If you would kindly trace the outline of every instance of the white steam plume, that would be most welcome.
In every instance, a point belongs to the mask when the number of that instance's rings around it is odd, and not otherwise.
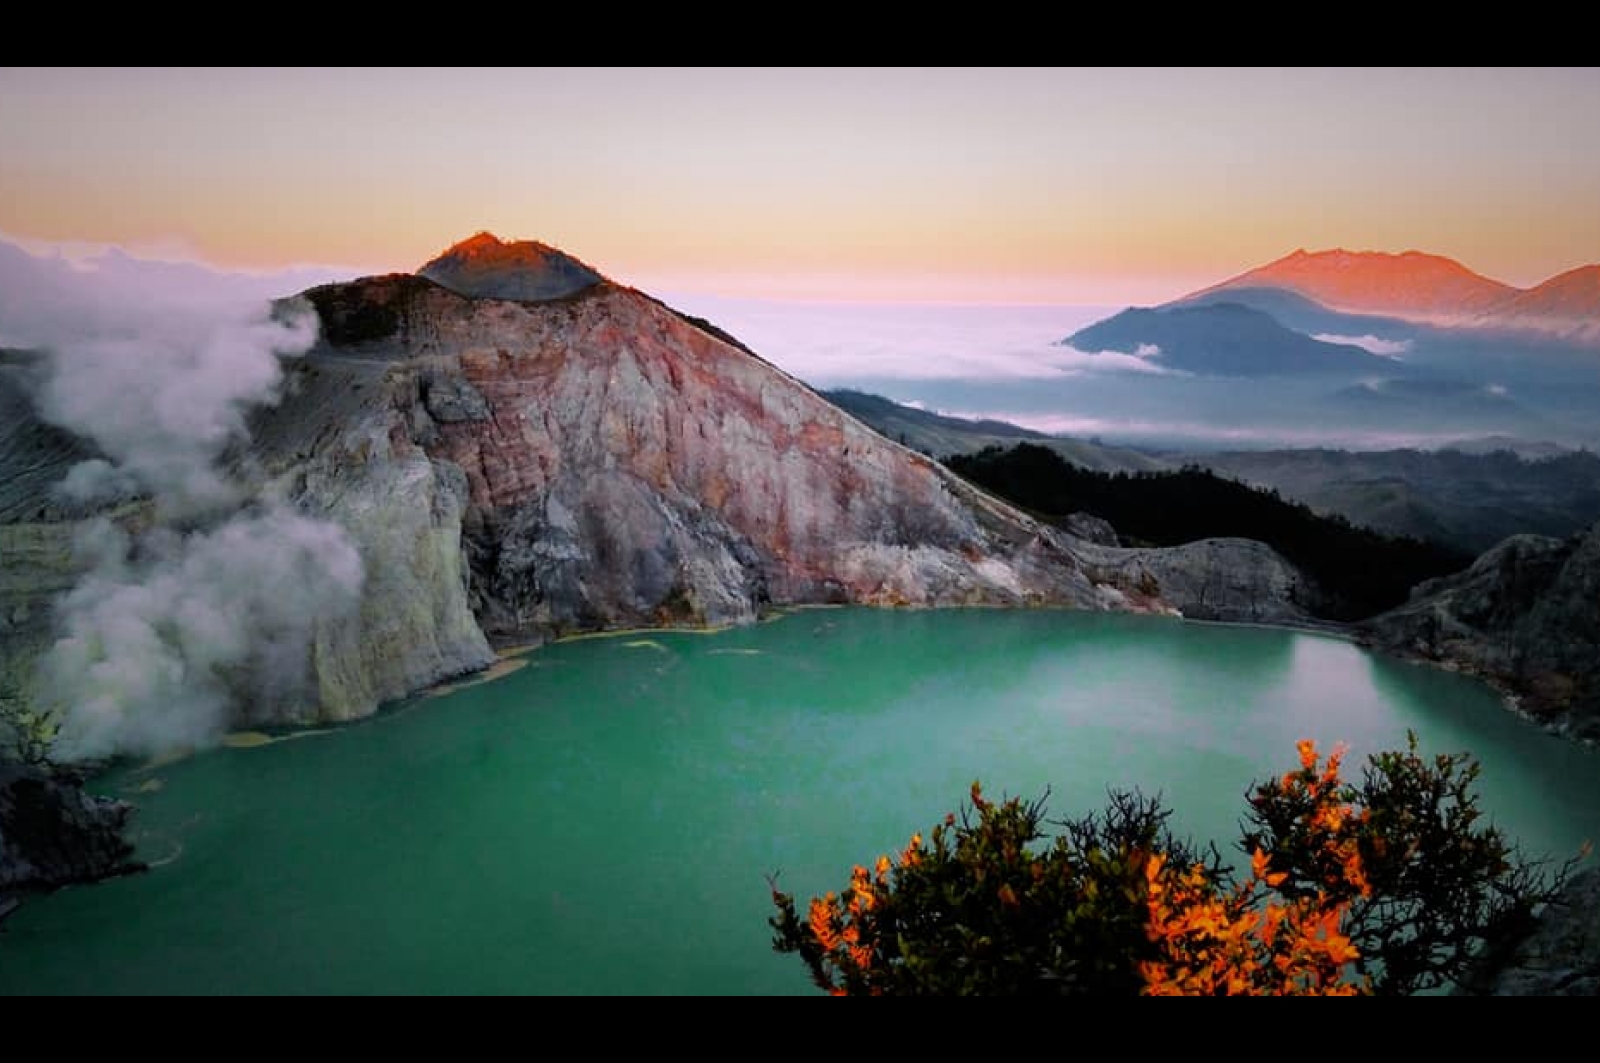
[[[311,702],[310,645],[317,624],[346,618],[358,603],[363,575],[361,556],[343,528],[280,505],[239,507],[247,500],[217,466],[225,447],[245,438],[247,410],[279,399],[280,356],[303,353],[317,337],[314,315],[275,319],[259,296],[259,279],[246,286],[230,275],[112,256],[101,269],[83,269],[0,243],[0,330],[11,340],[49,352],[48,372],[36,399],[40,416],[94,442],[104,456],[75,465],[55,489],[66,497],[89,502],[142,493],[154,499],[155,525],[135,536],[101,518],[83,527],[76,544],[90,571],[57,604],[61,635],[40,662],[41,694],[60,714],[55,756],[69,760],[125,753],[151,754],[208,743],[241,718],[270,719]]]
[[[245,412],[254,404],[275,402],[282,377],[277,355],[303,353],[316,338],[316,318],[310,313],[274,318],[259,293],[259,280],[164,263],[143,263],[123,255],[107,255],[84,269],[61,259],[34,257],[11,244],[0,243],[0,329],[13,344],[44,349],[51,354],[47,378],[37,400],[40,416],[95,442],[120,476],[98,466],[68,478],[60,490],[85,502],[132,481],[154,496],[162,508],[188,511],[231,502],[233,493],[215,467],[216,458],[230,442],[243,437]]]
[[[215,466],[217,457],[228,443],[245,435],[244,414],[252,404],[276,401],[281,375],[276,352],[299,353],[315,340],[316,319],[307,313],[284,323],[268,319],[263,310],[253,317],[230,315],[219,320],[187,315],[140,329],[137,333],[57,342],[39,411],[48,420],[93,440],[116,468],[156,496],[159,506],[186,509],[228,503],[234,493]],[[62,490],[82,494],[87,484],[69,478]]]
[[[80,533],[77,548],[95,559],[93,569],[59,603],[66,631],[41,660],[42,683],[66,707],[54,754],[68,761],[122,753],[151,754],[212,743],[251,706],[261,706],[261,715],[302,708],[311,690],[308,651],[316,620],[348,613],[358,601],[363,573],[361,557],[341,527],[280,508],[268,508],[258,513],[236,515],[211,531],[180,536],[171,532],[146,537],[136,559],[130,537],[106,519],[95,520]]]

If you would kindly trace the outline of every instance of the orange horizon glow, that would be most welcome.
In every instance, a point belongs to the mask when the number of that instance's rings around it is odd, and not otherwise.
[[[259,272],[312,263],[347,264],[355,273],[410,271],[478,229],[557,246],[620,282],[648,289],[788,300],[1143,305],[1171,300],[1302,248],[1434,252],[1519,289],[1600,258],[1600,69],[1577,69],[691,69],[427,69],[0,70],[0,231],[35,246],[79,243]]]

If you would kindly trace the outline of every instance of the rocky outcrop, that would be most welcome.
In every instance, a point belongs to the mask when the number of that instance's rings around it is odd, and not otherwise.
[[[1120,540],[1112,525],[1101,517],[1085,512],[1074,512],[1067,515],[1062,522],[1062,526],[1067,532],[1075,537],[1094,544],[1113,547],[1120,546]]]
[[[1091,575],[1121,588],[1159,598],[1186,617],[1205,620],[1286,624],[1298,626],[1328,626],[1312,619],[1322,595],[1314,580],[1263,542],[1238,538],[1213,538],[1168,548],[1110,549],[1084,544],[1078,548]]]
[[[1365,639],[1376,648],[1461,669],[1485,677],[1517,695],[1520,709],[1554,728],[1579,738],[1600,739],[1600,568],[1600,524],[1566,540],[1535,536],[1512,536],[1484,553],[1464,572],[1418,585],[1407,604],[1364,623]]]
[[[125,802],[86,794],[77,776],[62,774],[0,758],[0,910],[6,909],[8,895],[91,881],[144,868],[132,859],[133,847],[123,840],[122,831],[133,809]]]
[[[1600,996],[1600,868],[1591,868],[1571,878],[1561,894],[1544,909],[1530,933],[1518,942],[1504,944],[1456,991],[1462,995],[1527,996]]]

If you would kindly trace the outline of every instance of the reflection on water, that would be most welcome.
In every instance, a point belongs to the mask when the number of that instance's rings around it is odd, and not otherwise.
[[[1052,792],[1050,809],[1062,817],[1099,807],[1109,785],[1163,792],[1179,831],[1231,841],[1249,782],[1292,765],[1297,738],[1350,745],[1355,755],[1402,744],[1413,727],[1429,752],[1468,748],[1484,761],[1484,806],[1533,849],[1567,854],[1600,832],[1600,765],[1595,754],[1544,734],[1507,713],[1487,689],[1458,676],[1372,658],[1353,645],[1327,637],[1127,616],[1050,611],[933,611],[801,610],[774,622],[708,636],[665,632],[555,644],[533,653],[523,671],[301,741],[218,751],[163,766],[160,788],[137,794],[142,853],[171,861],[153,872],[28,903],[0,936],[0,992],[809,993],[799,962],[769,952],[767,871],[802,897],[841,886],[850,866],[895,848],[957,806],[976,777],[994,794]],[[150,775],[128,772],[99,781],[111,793]]]

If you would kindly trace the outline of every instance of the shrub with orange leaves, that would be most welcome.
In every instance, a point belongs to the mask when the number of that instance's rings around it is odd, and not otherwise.
[[[1298,743],[1302,769],[1284,776],[1279,785],[1303,797],[1306,828],[1314,832],[1315,861],[1328,877],[1319,887],[1289,899],[1280,894],[1290,874],[1275,870],[1261,847],[1252,848],[1250,874],[1230,890],[1222,890],[1198,868],[1169,867],[1162,853],[1151,855],[1147,868],[1149,931],[1164,951],[1161,959],[1140,964],[1149,995],[1355,995],[1370,992],[1370,979],[1356,971],[1361,954],[1346,932],[1351,895],[1370,895],[1358,848],[1341,827],[1362,818],[1348,803],[1338,774],[1343,750],[1333,752],[1322,769],[1313,742]]]
[[[1475,829],[1477,764],[1461,753],[1422,761],[1411,735],[1408,752],[1372,756],[1359,786],[1341,780],[1342,749],[1323,759],[1311,742],[1299,743],[1300,768],[1252,787],[1241,849],[1250,855],[1249,873],[1236,881],[1213,846],[1202,850],[1169,834],[1161,799],[1113,789],[1106,809],[1059,825],[1061,833],[1042,850],[1045,799],[991,801],[974,782],[967,807],[909,843],[897,857],[854,868],[847,889],[812,899],[803,920],[793,897],[772,884],[774,949],[800,955],[817,987],[836,995],[1214,995],[1405,994],[1458,979],[1480,946],[1554,896],[1572,868],[1571,860],[1551,876],[1537,863],[1524,863],[1495,828]]]
[[[1415,733],[1408,732],[1406,749],[1371,755],[1358,784],[1341,781],[1337,753],[1319,768],[1314,746],[1301,742],[1301,769],[1257,785],[1250,794],[1242,846],[1263,851],[1271,867],[1286,876],[1274,889],[1289,901],[1344,906],[1344,929],[1359,954],[1354,964],[1380,995],[1407,995],[1460,982],[1486,948],[1524,934],[1538,908],[1553,898],[1577,864],[1577,856],[1550,870],[1549,860],[1526,860],[1499,828],[1483,824],[1474,787],[1482,766],[1466,753],[1420,756]]]
[[[917,833],[896,859],[880,858],[871,872],[857,866],[845,891],[813,899],[803,919],[792,896],[773,886],[775,949],[800,955],[818,988],[837,995],[922,994],[1023,995],[1137,991],[1141,976],[1128,957],[1158,958],[1141,909],[1146,855],[1158,851],[1196,855],[1165,832],[1166,810],[1136,795],[1116,794],[1106,813],[1063,825],[1067,833],[1041,852],[1044,801],[989,800],[974,782],[969,805],[932,828],[926,838]]]

